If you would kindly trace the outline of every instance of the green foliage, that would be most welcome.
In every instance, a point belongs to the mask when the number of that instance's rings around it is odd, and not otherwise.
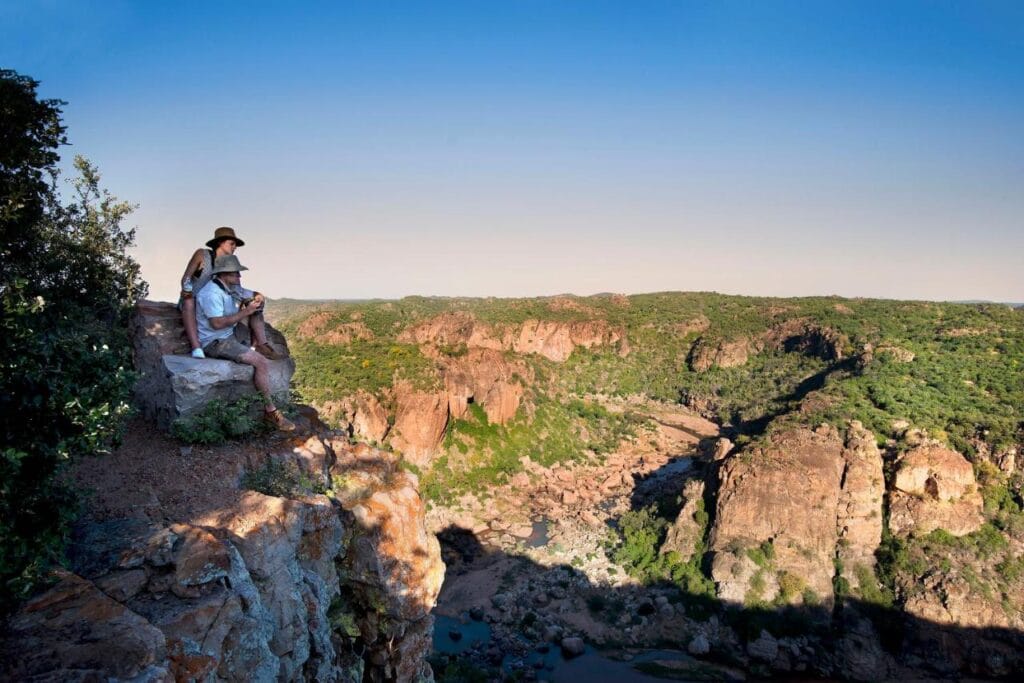
[[[289,498],[306,493],[314,493],[321,494],[327,491],[325,487],[302,472],[293,464],[269,457],[258,468],[246,471],[242,478],[241,487],[271,496]]]
[[[237,439],[267,430],[267,425],[253,414],[259,415],[255,407],[263,408],[263,397],[259,394],[251,394],[234,401],[212,400],[208,403],[195,415],[185,418],[178,418],[171,426],[171,433],[177,438],[187,443],[196,443],[215,444]]]
[[[575,400],[564,403],[539,395],[534,400],[535,411],[532,419],[521,413],[505,425],[490,423],[482,407],[475,403],[470,404],[464,417],[450,422],[443,446],[448,455],[436,460],[421,481],[421,491],[429,500],[445,501],[462,492],[479,491],[488,485],[499,483],[522,469],[521,457],[527,455],[535,462],[545,466],[579,460],[588,449],[600,454],[609,451],[623,439],[635,433],[637,422],[634,416],[611,413],[596,404]]]
[[[771,540],[766,540],[756,547],[748,549],[746,552],[749,558],[759,567],[764,569],[769,567],[774,558],[774,546]]]
[[[231,402],[213,400],[208,403],[196,414],[187,418],[180,418],[172,424],[172,432],[175,437],[187,443],[198,444],[219,444],[269,430],[265,422],[254,416],[259,414],[258,408],[263,406],[263,397],[258,394],[253,394]]]
[[[0,69],[0,245],[0,425],[3,447],[0,459],[0,612],[8,609],[30,591],[61,556],[76,497],[61,483],[61,472],[72,457],[103,453],[119,436],[128,407],[133,376],[127,336],[127,319],[134,301],[146,292],[137,266],[127,253],[135,233],[120,226],[133,207],[117,201],[99,187],[99,173],[82,157],[76,158],[75,200],[64,206],[56,192],[58,146],[65,143],[59,100],[38,100],[34,80]]]
[[[794,602],[797,596],[803,596],[805,590],[809,590],[804,579],[796,574],[786,571],[780,571],[777,576],[780,592],[779,597],[781,602],[788,604]]]
[[[417,346],[382,340],[357,340],[345,345],[325,344],[293,337],[291,352],[296,361],[295,383],[304,399],[314,402],[322,402],[354,394],[360,389],[377,394],[381,389],[392,386],[396,378],[410,381],[416,389],[429,390],[439,388],[439,376],[431,360],[422,355]]]
[[[683,562],[678,553],[674,551],[663,554],[659,553],[668,525],[668,521],[659,516],[656,505],[651,505],[639,510],[626,512],[619,519],[617,536],[612,554],[613,561],[624,568],[629,575],[645,583],[670,582],[675,584],[689,597],[713,597],[714,585],[701,571],[700,562],[703,556],[703,542],[697,542],[697,550],[689,562]]]
[[[859,564],[854,567],[854,573],[857,579],[858,585],[859,595],[865,602],[885,608],[891,608],[893,604],[893,596],[891,592],[885,589],[873,572],[867,565]]]

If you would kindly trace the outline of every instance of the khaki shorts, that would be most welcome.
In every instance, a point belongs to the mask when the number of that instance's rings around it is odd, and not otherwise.
[[[233,335],[224,339],[213,341],[202,349],[206,357],[225,359],[240,362],[241,356],[252,350],[249,344],[250,336],[248,328],[245,324],[236,324],[233,331]]]

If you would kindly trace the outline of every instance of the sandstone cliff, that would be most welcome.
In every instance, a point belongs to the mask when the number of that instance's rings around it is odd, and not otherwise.
[[[219,453],[237,464],[220,475],[244,471],[301,472],[306,483],[284,498],[239,488],[237,479],[205,482],[210,488],[220,487],[229,498],[224,506],[193,504],[189,521],[161,523],[161,518],[183,516],[158,503],[150,516],[99,515],[81,523],[71,551],[70,571],[58,572],[56,586],[29,601],[13,619],[2,646],[4,678],[42,680],[92,679],[273,681],[278,680],[393,681],[432,680],[425,658],[431,649],[432,609],[445,573],[436,538],[426,530],[415,478],[397,468],[396,456],[325,435],[294,439],[263,452],[237,446]],[[122,452],[109,467],[143,471],[147,460]],[[120,504],[116,491],[101,491],[98,497],[114,508]],[[154,465],[168,472],[186,464],[159,463]],[[164,495],[165,486],[158,484],[153,495]]]

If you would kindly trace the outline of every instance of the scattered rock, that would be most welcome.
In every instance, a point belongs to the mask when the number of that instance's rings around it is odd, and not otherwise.
[[[563,655],[567,658],[572,658],[584,654],[585,650],[585,643],[580,637],[568,637],[561,640],[560,647]]]

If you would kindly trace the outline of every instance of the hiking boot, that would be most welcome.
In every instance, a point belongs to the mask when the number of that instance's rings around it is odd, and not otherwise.
[[[279,431],[291,432],[296,430],[296,425],[283,414],[278,408],[269,412],[265,412],[264,419]]]
[[[268,343],[264,343],[255,347],[255,350],[260,354],[269,360],[279,360],[285,357],[284,355],[278,352]]]

